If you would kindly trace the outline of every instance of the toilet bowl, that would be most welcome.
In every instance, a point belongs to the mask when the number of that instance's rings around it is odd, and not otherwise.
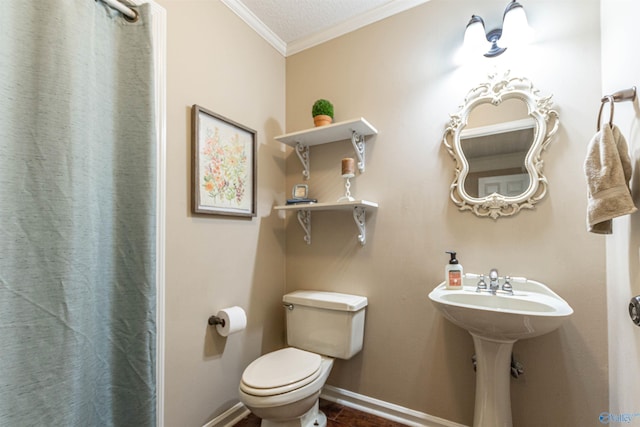
[[[326,427],[326,417],[319,409],[319,397],[333,365],[334,358],[347,360],[361,351],[363,344],[365,309],[368,303],[367,297],[332,292],[299,290],[282,296],[286,310],[287,342],[289,347],[269,353],[258,358],[245,369],[239,387],[239,399],[248,409],[262,420],[261,427]]]
[[[326,417],[318,408],[318,400],[319,396],[333,365],[333,359],[303,350],[289,347],[262,356],[254,361],[245,369],[239,388],[240,399],[247,408],[262,420],[262,427],[297,427],[326,426]]]

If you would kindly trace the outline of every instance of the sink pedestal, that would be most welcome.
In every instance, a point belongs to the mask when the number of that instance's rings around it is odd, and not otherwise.
[[[512,427],[511,403],[510,398],[510,372],[512,348],[515,341],[504,341],[485,338],[472,333],[476,354],[476,386],[474,420],[473,427]]]
[[[473,427],[512,427],[510,392],[511,355],[514,342],[520,339],[537,337],[556,330],[574,312],[569,304],[543,284],[532,280],[521,279],[513,294],[477,292],[475,278],[465,276],[462,290],[447,290],[445,281],[429,293],[429,298],[443,316],[456,325],[468,331],[473,337],[476,353],[476,391],[474,421]]]

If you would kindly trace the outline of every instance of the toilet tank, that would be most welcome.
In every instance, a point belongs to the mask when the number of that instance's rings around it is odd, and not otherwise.
[[[366,297],[333,292],[315,291],[297,291],[284,295],[283,299],[286,309],[287,337],[287,344],[297,348],[332,357],[344,359],[350,359],[362,349],[363,342],[365,315],[365,308],[368,302]]]

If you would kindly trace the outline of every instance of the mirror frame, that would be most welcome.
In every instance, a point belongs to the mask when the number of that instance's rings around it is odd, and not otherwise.
[[[488,75],[488,81],[480,84],[469,91],[466,96],[464,102],[456,113],[450,115],[450,119],[443,136],[443,144],[456,163],[455,176],[450,188],[450,199],[463,211],[468,210],[480,217],[490,217],[495,220],[501,216],[511,216],[523,209],[534,209],[534,205],[546,195],[548,182],[543,173],[543,161],[540,156],[546,149],[559,126],[559,118],[557,112],[551,108],[553,95],[541,96],[528,79],[523,77],[509,77],[509,70],[501,77],[496,73]],[[530,117],[535,121],[534,140],[526,156],[524,165],[530,177],[528,188],[519,196],[506,196],[495,193],[485,197],[473,197],[464,190],[464,181],[469,172],[469,161],[465,158],[461,145],[461,133],[467,123],[469,115],[475,106],[485,103],[490,103],[496,106],[509,99],[521,99],[527,106]]]

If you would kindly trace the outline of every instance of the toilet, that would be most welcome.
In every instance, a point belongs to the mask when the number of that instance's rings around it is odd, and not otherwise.
[[[286,310],[287,342],[288,347],[264,355],[255,360],[244,370],[239,388],[240,401],[255,415],[262,419],[261,427],[325,427],[327,423],[325,415],[319,410],[318,403],[320,394],[333,365],[334,358],[349,359],[362,350],[364,332],[365,308],[368,302],[366,297],[332,292],[303,290],[284,295],[283,304]]]

